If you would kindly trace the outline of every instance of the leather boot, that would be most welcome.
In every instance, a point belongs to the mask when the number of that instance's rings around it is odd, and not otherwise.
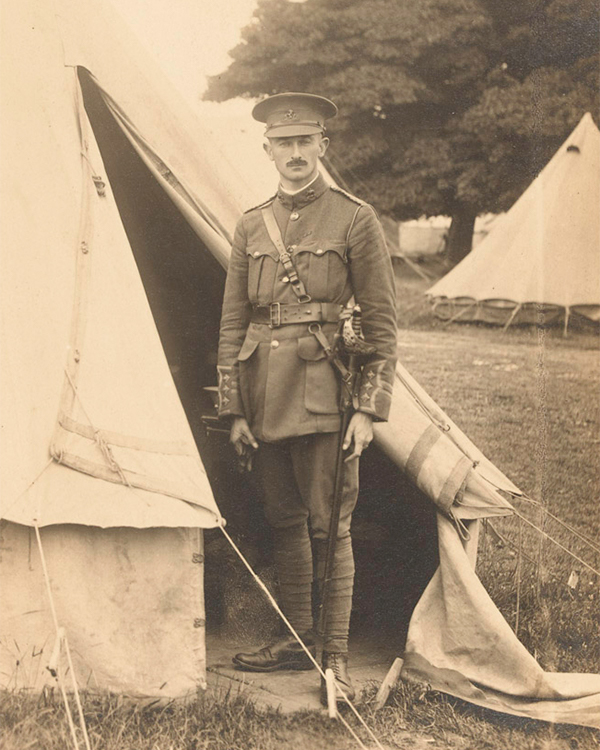
[[[336,684],[351,702],[355,697],[355,690],[348,672],[348,656],[346,653],[334,652],[323,652],[322,667],[324,672],[328,668],[332,669],[335,679]],[[327,704],[327,690],[325,680],[321,677],[321,689],[320,693],[321,703],[326,706]],[[344,699],[336,689],[336,701],[339,703],[345,703]]]
[[[271,672],[279,670],[290,670],[299,671],[313,669],[314,665],[300,645],[293,637],[287,636],[255,652],[236,654],[232,660],[237,669],[256,672]],[[314,635],[306,634],[301,638],[314,658],[315,652]]]

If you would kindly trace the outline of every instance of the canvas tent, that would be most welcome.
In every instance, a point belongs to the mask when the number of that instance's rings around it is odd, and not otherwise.
[[[202,387],[213,385],[220,305],[232,228],[248,197],[196,115],[178,97],[108,6],[83,0],[25,0],[18,4],[3,0],[2,155],[2,423],[0,601],[0,686],[38,690],[48,679],[58,625],[65,630],[80,684],[141,696],[183,697],[204,684],[206,615],[203,591],[203,531],[223,524],[217,505],[233,515],[244,488],[201,428],[201,416],[210,405]],[[363,461],[363,508],[395,515],[394,535],[405,528],[407,497],[398,502],[401,484],[410,478],[418,507],[420,538],[396,546],[415,554],[403,574],[403,589],[412,574],[421,577],[422,587],[408,633],[405,674],[479,704],[520,715],[592,725],[599,724],[600,680],[591,675],[547,675],[523,648],[484,591],[473,570],[477,519],[512,513],[506,494],[519,492],[461,433],[400,366],[390,422],[377,426],[376,445]],[[464,546],[457,530],[469,527],[471,541]],[[420,564],[422,548],[429,554],[429,567]]]
[[[427,292],[432,300],[436,314],[446,319],[473,320],[504,324],[523,322],[549,322],[562,319],[566,327],[573,312],[597,323],[600,319],[600,132],[588,112],[582,119],[548,164],[507,213],[495,223],[489,234],[481,244]]]
[[[2,631],[1,661],[2,685],[39,688],[50,676],[44,667],[55,642],[34,528],[40,528],[59,620],[67,631],[78,671],[94,684],[132,692],[178,694],[196,684],[204,669],[204,636],[200,624],[204,617],[201,573],[193,562],[203,550],[199,528],[218,524],[220,516],[173,381],[97,144],[83,107],[76,62],[101,70],[116,95],[124,87],[117,67],[112,69],[101,19],[93,17],[83,3],[65,3],[57,16],[53,3],[2,3],[2,9],[2,347],[1,601]],[[165,144],[183,141],[184,130],[154,102],[142,108]],[[81,56],[69,42],[69,22],[87,52]],[[215,179],[205,192],[212,201],[224,191]],[[219,200],[222,216],[235,215],[238,207]],[[129,93],[137,105],[144,89],[133,86]],[[208,239],[217,234],[206,219],[203,230]],[[224,238],[214,251],[228,246]],[[149,647],[158,640],[165,648]]]

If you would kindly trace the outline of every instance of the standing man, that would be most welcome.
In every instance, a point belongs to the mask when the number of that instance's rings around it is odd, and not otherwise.
[[[308,648],[314,648],[312,590],[314,553],[318,580],[323,577],[333,495],[337,447],[341,438],[348,453],[344,466],[343,495],[323,645],[323,668],[332,668],[338,685],[350,700],[355,696],[348,670],[348,637],[354,576],[354,564],[350,534],[351,515],[357,501],[359,456],[373,438],[372,422],[387,420],[395,371],[396,341],[395,286],[391,262],[379,222],[371,206],[325,181],[318,169],[319,158],[325,154],[329,141],[325,134],[325,120],[336,115],[338,107],[326,98],[309,94],[288,93],[271,96],[254,106],[253,117],[266,124],[264,149],[279,171],[280,183],[275,197],[244,213],[236,228],[225,289],[218,359],[220,416],[231,420],[230,440],[241,458],[255,451],[254,461],[263,490],[265,514],[272,528],[281,608]],[[362,369],[356,409],[345,435],[340,437],[339,379],[325,352],[324,344],[332,343],[341,312],[352,297],[360,305],[365,341],[376,349]],[[283,669],[311,669],[312,663],[293,638],[286,636],[257,652],[237,654],[232,660],[239,669],[268,672]]]

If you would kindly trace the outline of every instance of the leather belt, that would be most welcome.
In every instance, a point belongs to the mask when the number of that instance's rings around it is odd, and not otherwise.
[[[340,314],[343,309],[343,305],[334,303],[320,302],[294,303],[282,303],[276,302],[268,305],[254,305],[250,319],[252,323],[265,324],[272,328],[277,328],[284,325],[319,322],[338,322]]]

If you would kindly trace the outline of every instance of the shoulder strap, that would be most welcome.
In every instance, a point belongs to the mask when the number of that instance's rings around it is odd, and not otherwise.
[[[311,301],[311,297],[307,293],[304,284],[298,275],[291,256],[287,250],[283,241],[274,213],[272,203],[260,209],[268,233],[271,240],[279,253],[279,258],[289,278],[293,290],[297,297],[299,302],[307,302]]]
[[[265,201],[244,211],[244,215],[251,212],[257,209],[261,209],[273,202],[276,197],[276,194],[269,198]]]
[[[344,196],[351,201],[361,206],[368,205],[366,202],[343,189],[336,185],[329,185],[330,189],[335,192]]]

